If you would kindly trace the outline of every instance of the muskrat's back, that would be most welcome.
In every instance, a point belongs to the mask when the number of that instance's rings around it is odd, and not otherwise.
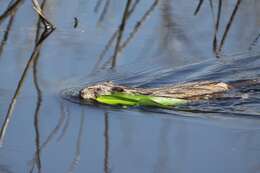
[[[216,96],[227,91],[231,88],[231,86],[227,84],[222,82],[204,81],[200,81],[198,82],[191,82],[182,84],[166,86],[164,87],[151,89],[152,91],[152,95],[173,98],[179,98],[191,100],[208,99]]]

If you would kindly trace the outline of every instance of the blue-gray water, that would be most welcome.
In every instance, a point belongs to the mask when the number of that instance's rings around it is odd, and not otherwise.
[[[197,15],[193,15],[199,1],[187,0],[160,0],[152,6],[155,1],[145,0],[139,2],[127,22],[121,42],[125,41],[137,23],[148,10],[149,15],[145,19],[129,43],[118,55],[115,68],[111,69],[111,58],[115,45],[115,41],[103,59],[99,59],[100,54],[120,24],[126,1],[114,0],[102,0],[100,6],[96,9],[98,1],[80,0],[46,0],[44,11],[49,20],[55,24],[56,29],[43,43],[34,73],[32,63],[19,94],[0,148],[0,172],[7,173],[40,172],[44,173],[71,172],[139,173],[174,173],[220,173],[256,173],[260,172],[260,98],[259,85],[231,93],[232,99],[191,105],[183,110],[164,110],[145,108],[124,109],[77,104],[63,98],[60,93],[68,88],[79,87],[92,83],[109,80],[133,86],[153,87],[195,80],[213,80],[226,82],[260,78],[260,57],[258,36],[260,32],[260,3],[256,0],[242,0],[231,25],[221,51],[216,55],[213,50],[214,26],[217,17],[218,1],[212,1],[213,9],[209,6],[211,1],[204,1]],[[32,8],[32,1],[24,1],[17,9],[7,39],[4,43],[0,55],[0,122],[2,127],[11,100],[28,60],[33,52],[38,16]],[[219,45],[237,0],[222,1],[220,24],[216,35]],[[5,19],[0,24],[0,39],[4,38],[10,17]],[[5,11],[9,2],[0,0],[0,16]],[[74,28],[74,16],[79,20],[78,26]],[[35,79],[40,91],[40,97],[35,86]],[[105,15],[101,14],[105,8]]]

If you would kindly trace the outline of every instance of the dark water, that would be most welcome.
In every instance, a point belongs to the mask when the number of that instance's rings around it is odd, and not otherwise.
[[[137,3],[126,23],[122,37],[121,46],[130,35],[134,35],[128,44],[117,54],[116,63],[112,66],[112,60],[116,39],[102,59],[100,55],[110,38],[120,25],[127,1],[113,0],[90,1],[84,0],[46,0],[44,11],[48,19],[57,27],[40,46],[38,59],[31,63],[14,103],[9,123],[5,126],[6,132],[1,136],[2,144],[0,150],[0,172],[7,173],[36,172],[48,173],[61,172],[125,172],[193,173],[198,172],[203,173],[213,172],[260,173],[260,85],[255,85],[230,92],[231,99],[196,104],[177,110],[165,110],[145,108],[135,109],[121,109],[77,104],[62,98],[61,91],[68,88],[79,87],[99,81],[111,80],[133,86],[152,87],[195,80],[212,80],[228,82],[249,79],[260,79],[260,57],[258,36],[260,32],[260,4],[257,0],[223,1],[219,20],[217,19],[219,1],[204,1],[196,15],[194,13],[199,1],[186,0],[132,1],[132,6]],[[0,20],[0,37],[2,41],[0,45],[0,119],[2,128],[13,96],[26,65],[34,50],[38,16],[32,8],[31,1],[21,1],[17,8],[6,18]],[[0,0],[0,15],[4,14],[9,2]],[[214,47],[214,33],[216,33],[217,42]],[[224,28],[231,22],[229,31]],[[232,22],[228,21],[235,12]],[[220,26],[215,26],[218,20]],[[76,24],[74,18],[79,19]],[[136,32],[132,30],[137,26]]]

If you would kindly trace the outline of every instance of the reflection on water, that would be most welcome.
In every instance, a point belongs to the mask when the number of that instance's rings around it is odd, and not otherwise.
[[[125,26],[128,22],[129,19],[134,12],[139,2],[139,0],[136,0],[130,8],[131,2],[132,1],[128,0],[126,6],[122,20],[120,25],[116,31],[114,32],[106,45],[104,49],[101,53],[98,58],[98,60],[94,68],[94,69],[98,68],[98,67],[105,55],[108,50],[111,46],[115,39],[116,41],[116,45],[114,49],[112,57],[110,57],[108,61],[103,65],[103,67],[109,65],[107,64],[111,62],[111,68],[114,68],[116,64],[118,53],[119,53],[125,48],[126,48],[129,43],[133,38],[147,18],[157,5],[159,1],[160,0],[155,0],[149,8],[145,12],[143,16],[137,21],[132,30],[129,34],[128,36],[122,44],[121,43],[122,36],[124,32],[125,28]],[[111,60],[112,58],[112,62]]]
[[[3,173],[12,173],[12,171],[10,171],[8,167],[4,165],[0,165],[0,172]]]
[[[1,125],[0,172],[149,172],[258,172],[260,163],[259,112],[260,101],[259,85],[251,85],[237,89],[227,95],[227,99],[214,102],[195,103],[185,107],[173,110],[164,110],[147,108],[129,109],[81,105],[63,100],[60,95],[61,90],[73,87],[79,87],[99,81],[111,80],[133,86],[152,87],[195,80],[212,80],[234,82],[246,79],[260,79],[259,42],[259,11],[260,3],[239,0],[223,1],[185,0],[181,1],[159,0],[148,1],[132,0],[99,0],[94,3],[80,0],[37,1],[9,0],[0,2],[0,86],[0,119]],[[49,20],[53,22],[57,28],[54,32]],[[38,9],[36,14],[32,8],[33,4]]]
[[[104,145],[105,146],[104,149],[105,147],[104,154],[104,173],[108,173],[110,172],[109,163],[109,116],[107,112],[105,112],[104,117],[104,123],[105,121],[104,128],[104,142],[105,140]]]
[[[75,155],[70,165],[69,166],[68,172],[70,173],[72,172],[76,172],[74,171],[79,164],[80,160],[80,151],[82,138],[83,132],[84,128],[83,130],[85,118],[84,109],[81,114],[80,124],[79,131],[77,138],[76,146]]]
[[[8,39],[9,33],[12,27],[15,16],[17,12],[18,7],[24,2],[21,0],[20,1],[16,1],[16,3],[15,3],[12,1],[10,1],[6,10],[0,17],[0,25],[4,20],[5,18],[9,17],[8,22],[8,23],[5,30],[4,29],[4,33],[0,44],[0,58],[4,48],[4,46]],[[10,13],[10,15],[7,14]]]
[[[0,143],[2,143],[4,139],[5,134],[9,124],[16,102],[16,100],[20,93],[20,91],[26,78],[28,71],[29,68],[31,64],[35,64],[34,71],[34,81],[36,89],[38,94],[38,98],[36,112],[35,114],[38,114],[38,109],[40,108],[41,102],[41,92],[37,82],[36,81],[36,69],[37,61],[39,56],[39,52],[41,48],[41,46],[44,40],[52,33],[53,29],[54,28],[45,28],[45,29],[41,34],[39,37],[40,29],[40,20],[43,18],[39,18],[38,27],[36,34],[35,45],[34,49],[23,71],[21,75],[21,77],[17,85],[16,89],[9,105],[8,108],[7,115],[6,113],[5,119],[0,131]],[[20,1],[13,5],[9,5],[11,6],[9,11],[5,12],[7,14],[11,13],[12,9],[16,7],[13,7],[13,6],[20,2]],[[46,23],[45,26],[47,26]]]

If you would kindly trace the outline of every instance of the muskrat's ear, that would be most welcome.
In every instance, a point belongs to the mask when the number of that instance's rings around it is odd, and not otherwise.
[[[115,84],[111,81],[106,81],[100,85],[109,86],[113,86]]]
[[[98,88],[97,86],[96,91],[101,91],[102,90],[99,86]]]
[[[123,88],[118,86],[115,86],[110,89],[114,92],[123,92],[125,90]]]

